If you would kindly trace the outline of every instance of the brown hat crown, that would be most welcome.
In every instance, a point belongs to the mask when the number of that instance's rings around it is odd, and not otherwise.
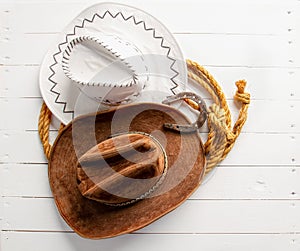
[[[165,152],[162,146],[154,137],[144,133],[134,132],[114,136],[98,144],[90,149],[79,158],[77,165],[77,182],[79,190],[84,197],[106,204],[114,206],[121,206],[129,204],[146,197],[161,183],[165,175],[167,161]]]
[[[70,227],[83,237],[95,239],[112,237],[137,230],[151,223],[174,209],[184,202],[199,185],[205,169],[205,159],[203,146],[198,133],[180,133],[165,129],[164,124],[191,125],[190,121],[178,110],[168,106],[152,103],[138,103],[113,109],[95,114],[82,116],[72,121],[58,136],[53,145],[49,162],[49,179],[55,202],[60,213]],[[124,175],[118,173],[134,164],[143,163],[139,159],[131,161],[133,157],[145,156],[141,159],[148,160],[152,156],[161,156],[161,150],[166,157],[163,159],[165,167],[158,161],[153,161],[155,168],[142,168],[143,172],[132,172],[142,179],[128,177],[136,177],[132,173]],[[111,145],[118,150],[117,158],[111,157],[104,161],[86,157],[89,151],[94,151],[101,156],[112,156],[115,151],[106,151],[105,145]],[[132,197],[121,196],[117,193],[110,193],[113,187],[120,193],[129,188],[134,193]],[[113,178],[106,183],[110,187],[103,189],[103,182],[117,173],[124,178],[120,181]],[[142,142],[149,141],[150,147],[143,143],[135,144],[133,139],[143,139]],[[128,184],[122,180],[127,179],[141,183]],[[116,159],[125,166],[117,165],[109,159]],[[131,205],[113,208],[103,203],[114,205]],[[120,135],[112,134],[112,129],[118,133],[124,133],[125,139]],[[129,151],[126,146],[130,143],[131,148],[138,149]],[[128,117],[134,117],[128,127]],[[153,144],[158,151],[146,151],[152,149]],[[117,125],[116,129],[112,125],[112,118]],[[131,198],[140,199],[138,203],[129,204],[137,200]],[[152,184],[144,183],[144,181],[152,182]],[[117,144],[118,139],[122,142]],[[151,132],[155,137],[150,136]],[[151,191],[155,191],[148,196]]]

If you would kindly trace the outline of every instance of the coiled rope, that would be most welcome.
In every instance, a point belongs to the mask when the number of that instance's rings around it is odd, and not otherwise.
[[[208,125],[209,131],[206,143],[204,145],[206,158],[207,160],[206,174],[210,172],[214,167],[226,157],[232,148],[246,121],[248,108],[250,103],[250,93],[245,93],[246,81],[244,80],[240,80],[236,82],[237,90],[233,98],[241,105],[238,118],[232,128],[231,112],[230,112],[226,98],[220,86],[210,73],[202,66],[197,63],[187,59],[188,75],[189,79],[194,81],[206,89],[211,96],[214,102],[214,104],[209,107],[208,120]],[[46,158],[49,159],[51,150],[51,145],[49,141],[49,132],[51,120],[51,112],[44,102],[40,112],[38,127],[39,134],[43,147]],[[186,99],[185,102],[193,108],[199,110],[199,107],[192,100]],[[62,123],[59,130],[60,131],[65,127]]]

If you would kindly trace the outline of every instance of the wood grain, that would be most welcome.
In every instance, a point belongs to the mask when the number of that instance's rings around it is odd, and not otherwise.
[[[137,231],[139,233],[155,233],[159,234],[174,233],[182,233],[186,234],[201,233],[222,233],[226,234],[235,233],[241,233],[245,234],[256,233],[284,233],[299,232],[299,225],[296,224],[300,221],[299,209],[300,205],[300,200],[238,200],[189,200],[174,211],[166,215],[145,228]],[[36,230],[53,231],[70,231],[70,229],[57,212],[53,198],[9,198],[5,197],[3,200],[4,205],[3,210],[5,217],[3,224],[3,230],[16,231],[23,231],[27,230],[32,231]]]
[[[137,250],[142,246],[144,246],[143,250],[148,251],[152,251],[154,246],[156,251],[166,251],[172,244],[172,250],[177,251],[188,250],[193,251],[197,251],[201,248],[205,248],[206,251],[227,250],[253,250],[262,251],[267,250],[280,251],[285,250],[294,251],[298,251],[300,247],[300,235],[295,233],[291,234],[190,234],[132,234],[111,239],[96,241],[83,239],[73,233],[49,232],[3,232],[2,238],[3,244],[3,250],[18,250],[21,242],[23,250],[37,250],[36,247],[43,247],[43,251],[51,251],[58,248],[65,251],[84,250],[94,251],[103,250],[121,250],[126,251]],[[153,244],[154,242],[159,244]]]

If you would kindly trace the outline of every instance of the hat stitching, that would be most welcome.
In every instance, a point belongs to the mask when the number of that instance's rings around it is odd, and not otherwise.
[[[94,14],[91,20],[87,19],[89,18],[84,18],[82,24],[80,25],[75,25],[73,29],[73,32],[66,35],[65,39],[66,40],[58,45],[58,49],[59,51],[52,55],[54,62],[53,64],[49,66],[49,70],[52,72],[48,79],[53,85],[49,91],[56,95],[55,101],[53,101],[57,104],[59,104],[63,105],[63,113],[71,113],[72,115],[72,120],[74,117],[74,110],[67,110],[67,102],[59,100],[61,94],[58,92],[54,90],[58,83],[56,82],[52,79],[55,74],[53,67],[58,64],[56,57],[58,55],[63,52],[62,51],[61,46],[62,46],[68,43],[68,37],[71,36],[75,35],[76,30],[77,28],[81,29],[84,28],[85,22],[87,22],[92,23],[95,19],[97,17],[101,19],[103,19],[108,13],[112,18],[116,18],[119,14],[123,19],[125,21],[127,21],[132,18],[134,22],[135,25],[143,24],[143,27],[145,31],[152,31],[152,34],[153,38],[157,39],[161,39],[161,47],[167,49],[168,49],[167,55],[167,58],[174,62],[170,65],[170,70],[174,72],[176,74],[171,78],[170,79],[175,86],[174,87],[170,89],[174,95],[175,93],[174,89],[175,90],[178,86],[178,85],[175,80],[175,79],[179,74],[179,73],[174,67],[176,60],[170,56],[171,49],[169,46],[163,45],[164,41],[164,38],[156,35],[156,32],[154,28],[147,28],[145,22],[141,20],[141,21],[137,22],[135,17],[136,16],[132,15],[126,18],[121,11],[116,13],[118,14],[114,15],[108,10],[103,14],[102,18],[98,13]]]
[[[159,179],[148,191],[136,198],[129,201],[124,202],[120,203],[103,203],[103,204],[116,207],[121,207],[129,205],[134,203],[147,197],[157,189],[162,183],[167,173],[168,165],[168,161],[166,152],[164,148],[158,139],[157,139],[152,135],[144,132],[136,131],[129,131],[131,132],[124,133],[120,133],[112,135],[111,134],[111,138],[122,135],[127,134],[137,134],[144,135],[149,137],[158,144],[163,153],[164,157],[164,169]]]

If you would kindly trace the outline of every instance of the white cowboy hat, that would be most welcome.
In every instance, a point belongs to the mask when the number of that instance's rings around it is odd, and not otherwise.
[[[187,75],[186,67],[183,55],[175,39],[165,26],[152,16],[141,10],[121,4],[111,3],[101,3],[90,7],[78,15],[58,36],[56,41],[49,50],[41,66],[40,75],[40,89],[45,102],[54,115],[65,125],[75,117],[87,113],[94,112],[103,108],[105,101],[109,103],[140,101],[161,102],[166,96],[176,94],[185,90]],[[129,76],[137,81],[133,87],[128,89],[128,80],[121,80],[112,75],[112,79],[105,89],[104,85],[107,79],[101,83],[97,82],[98,88],[94,89],[90,87],[88,78],[78,79],[83,62],[75,67],[71,66],[72,55],[65,62],[63,58],[74,40],[81,38],[97,43],[104,48],[111,46],[108,51],[104,50],[104,54],[110,51],[118,55],[108,66],[112,73],[117,73],[115,61],[125,56],[134,74]],[[121,46],[116,46],[116,41],[120,41]],[[78,59],[81,53],[72,56]],[[116,90],[116,87],[124,88]],[[127,53],[133,51],[137,53]],[[127,85],[127,90],[123,87]],[[79,86],[80,82],[83,86]]]

